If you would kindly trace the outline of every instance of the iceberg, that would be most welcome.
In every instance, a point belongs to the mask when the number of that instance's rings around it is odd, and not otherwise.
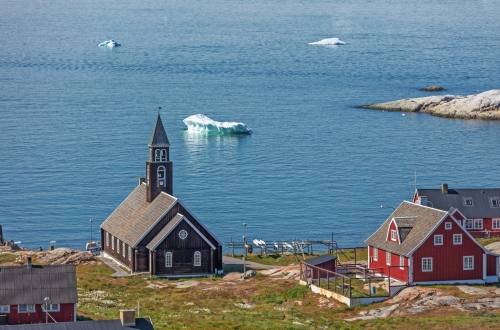
[[[221,122],[215,121],[208,117],[202,114],[198,114],[187,117],[183,121],[190,132],[204,133],[227,134],[251,134],[253,130],[246,125],[246,124],[238,122]]]
[[[346,43],[337,38],[328,38],[316,42],[308,43],[311,45],[322,45],[326,46],[339,45],[345,45]]]
[[[99,44],[100,47],[107,47],[111,48],[119,46],[121,46],[121,44],[117,43],[115,40],[111,39],[112,40],[105,41]]]

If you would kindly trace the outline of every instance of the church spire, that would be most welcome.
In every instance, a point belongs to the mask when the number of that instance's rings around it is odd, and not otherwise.
[[[156,124],[148,144],[149,148],[149,159],[146,163],[146,171],[147,201],[151,202],[162,192],[172,195],[173,193],[173,165],[169,158],[169,150],[170,144],[164,127],[159,112],[156,123]]]
[[[166,132],[162,123],[162,121],[159,112],[158,115],[155,127],[151,135],[150,140],[148,144],[151,147],[169,147],[170,145]]]

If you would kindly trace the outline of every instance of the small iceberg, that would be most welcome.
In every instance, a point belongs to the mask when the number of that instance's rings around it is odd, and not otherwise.
[[[321,45],[326,46],[341,45],[345,45],[346,43],[337,38],[328,38],[316,42],[308,43],[311,45]]]
[[[246,125],[246,124],[238,122],[221,122],[215,121],[208,117],[202,114],[198,114],[187,117],[183,121],[187,127],[189,132],[203,133],[228,134],[251,134],[253,130]]]
[[[107,47],[111,48],[119,46],[121,46],[121,44],[117,43],[115,40],[111,39],[112,40],[105,41],[99,44],[100,47]]]

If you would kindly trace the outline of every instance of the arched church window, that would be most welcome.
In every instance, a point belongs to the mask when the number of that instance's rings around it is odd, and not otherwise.
[[[155,161],[160,161],[160,151],[158,148],[155,152]]]
[[[201,266],[201,252],[197,251],[194,254],[194,266]]]
[[[165,267],[172,267],[172,254],[171,252],[167,252],[165,255]]]
[[[165,167],[161,166],[160,166],[157,171],[158,183],[158,187],[161,186],[165,186],[165,176],[166,172]]]
[[[167,150],[163,149],[161,151],[161,161],[166,161],[166,151]]]

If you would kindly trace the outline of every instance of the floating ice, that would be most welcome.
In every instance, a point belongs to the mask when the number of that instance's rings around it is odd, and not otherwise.
[[[115,40],[111,39],[112,40],[105,41],[99,44],[100,47],[107,47],[111,48],[119,46],[121,46],[121,44],[117,43]]]
[[[328,38],[316,42],[308,43],[311,45],[322,45],[326,46],[339,45],[345,45],[346,43],[337,38]]]
[[[198,114],[185,118],[183,121],[187,127],[188,131],[202,133],[230,134],[251,134],[252,130],[244,123],[232,122],[217,122],[202,114]]]

